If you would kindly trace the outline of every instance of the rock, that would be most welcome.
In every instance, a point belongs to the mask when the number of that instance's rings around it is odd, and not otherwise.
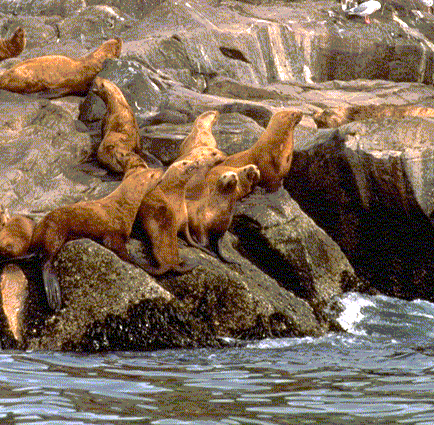
[[[166,276],[155,280],[140,269],[122,261],[110,251],[91,241],[83,239],[67,243],[62,249],[56,261],[56,267],[60,277],[63,305],[60,312],[48,320],[41,334],[30,339],[29,348],[36,349],[92,351],[111,350],[145,350],[175,347],[215,346],[221,345],[220,338],[261,338],[267,336],[285,336],[320,335],[328,325],[318,321],[309,305],[281,287],[237,254],[233,254],[241,264],[233,268],[223,267],[219,261],[200,254],[200,264],[195,270],[180,277]],[[197,251],[190,248],[190,255],[197,256]]]
[[[158,299],[163,303],[171,300],[174,297],[160,286],[142,270],[122,261],[112,252],[89,240],[80,240],[67,243],[62,250],[56,261],[57,271],[61,277],[60,282],[62,295],[63,307],[59,314],[53,317],[39,337],[31,339],[29,346],[33,348],[54,350],[58,349],[71,350],[83,349],[92,350],[109,349],[112,347],[101,346],[102,342],[98,337],[94,340],[89,336],[94,333],[96,327],[100,326],[112,317],[127,320],[129,311],[142,302]],[[146,348],[147,340],[139,342]],[[135,323],[139,328],[144,323]]]
[[[81,8],[65,16],[65,19],[58,24],[59,38],[66,39],[74,39],[81,42],[85,42],[92,46],[100,44],[107,39],[118,37],[127,29],[134,25],[134,20],[120,11],[117,7],[110,6],[104,4],[100,5],[95,5]],[[77,31],[78,27],[81,30]]]
[[[26,0],[0,0],[0,7],[3,13],[12,15],[37,16],[41,15],[48,16],[58,15],[59,16],[65,17],[84,6],[84,0],[39,0],[30,2]]]
[[[0,152],[2,159],[0,167],[3,171],[0,181],[2,189],[2,201],[13,211],[29,212],[34,211],[45,211],[56,206],[59,202],[66,202],[83,197],[83,192],[88,191],[88,186],[81,184],[77,178],[72,177],[78,174],[72,168],[88,158],[92,150],[89,135],[76,130],[75,121],[78,111],[77,105],[67,101],[68,97],[58,101],[36,100],[20,95],[4,92],[0,94],[4,100],[1,104],[3,111],[0,126]],[[81,180],[87,180],[84,175]]]
[[[263,273],[259,268],[245,259],[235,248],[238,244],[232,235],[226,233],[225,253],[235,264],[226,266],[218,260],[193,249],[193,258],[200,265],[191,272],[175,278],[171,276],[164,276],[159,280],[160,284],[171,292],[184,303],[186,310],[194,316],[200,318],[211,327],[218,336],[223,337],[258,339],[266,337],[300,336],[305,335],[318,336],[328,329],[329,324],[318,320],[312,308],[308,303],[281,287],[277,281]]]
[[[345,291],[359,289],[361,282],[357,277],[352,267],[337,244],[305,214],[301,210],[295,201],[291,199],[288,193],[283,189],[271,194],[264,194],[258,187],[253,193],[238,204],[233,224],[233,230],[239,238],[243,251],[259,268],[279,282],[283,287],[309,302],[315,308],[315,312],[319,315],[332,298],[341,294]]]
[[[290,193],[307,213],[337,241],[359,275],[367,279],[373,287],[385,294],[411,299],[422,297],[430,300],[434,299],[434,293],[430,284],[433,267],[431,252],[433,235],[431,219],[433,211],[433,185],[432,170],[434,122],[429,119],[410,117],[400,120],[395,119],[371,120],[351,123],[336,130],[321,131],[311,143],[295,153],[292,168],[285,184]]]

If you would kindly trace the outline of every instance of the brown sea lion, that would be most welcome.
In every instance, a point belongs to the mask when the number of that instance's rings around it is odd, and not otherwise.
[[[358,121],[367,119],[388,118],[402,118],[408,116],[434,117],[434,108],[410,105],[354,105],[352,106],[342,106],[326,108],[322,111],[314,114],[313,118],[318,128],[335,128],[353,121]]]
[[[187,200],[187,204],[189,221],[189,228],[192,235],[197,241],[200,246],[207,248],[217,255],[220,259],[226,262],[230,262],[222,253],[219,244],[221,239],[230,226],[232,221],[234,211],[235,203],[251,192],[256,184],[260,181],[260,172],[257,166],[250,164],[244,167],[238,168],[219,165],[213,168],[207,176],[206,180],[207,186],[207,193],[204,192],[200,199],[193,201]]]
[[[162,178],[160,170],[148,169],[139,169],[123,180],[116,190],[102,199],[91,201],[84,201],[61,207],[50,212],[36,225],[32,238],[31,249],[42,251],[45,261],[43,269],[44,283],[50,307],[56,310],[61,307],[60,287],[53,266],[53,260],[63,245],[69,240],[81,238],[89,238],[102,244],[113,251],[123,260],[133,262],[126,248],[126,243],[129,239],[137,212],[145,194],[156,186]]]
[[[223,162],[227,155],[223,152],[216,148],[208,147],[197,147],[193,149],[188,153],[179,158],[178,160],[189,160],[198,161],[198,169],[196,172],[187,183],[185,189],[185,195],[187,199],[198,199],[205,187],[205,178],[210,169]]]
[[[212,168],[206,176],[206,184],[208,188],[214,188],[217,181],[223,173],[231,171],[236,173],[238,178],[238,183],[236,189],[236,200],[240,200],[249,194],[260,181],[260,170],[256,165],[252,164],[242,167],[233,167],[221,164]]]
[[[4,225],[0,231],[0,257],[4,257],[8,259],[20,257],[28,253],[35,224],[33,220],[21,214],[16,215],[13,215],[5,220]]]
[[[179,156],[180,158],[189,153],[194,149],[200,147],[204,147],[217,148],[217,144],[212,132],[212,128],[219,116],[219,111],[212,110],[203,113],[197,117],[193,124],[192,130],[191,131],[184,140],[179,147]]]
[[[25,31],[22,27],[18,27],[15,31],[10,38],[4,39],[0,39],[0,61],[10,58],[16,57],[20,55],[24,49],[26,44],[26,35]]]
[[[254,164],[259,168],[261,177],[260,185],[270,192],[277,191],[282,184],[282,180],[289,171],[292,160],[293,152],[293,133],[295,126],[302,120],[302,112],[294,109],[284,109],[273,114],[265,130],[256,142],[248,149],[229,156],[221,164],[239,168],[250,164]]]
[[[217,143],[212,133],[212,128],[219,116],[219,111],[212,110],[203,113],[195,120],[191,131],[181,144],[179,148],[179,155],[178,160],[200,160],[200,166],[195,175],[188,182],[186,188],[186,197],[190,199],[199,197],[203,187],[204,178],[209,169],[223,161],[228,156],[217,148]]]
[[[25,310],[28,296],[28,282],[26,277],[20,267],[14,264],[7,264],[3,269],[0,276],[0,287],[2,302],[2,308],[7,321],[8,326],[14,337],[19,342],[23,342],[23,325],[24,319],[23,314]]]
[[[52,98],[73,94],[83,95],[87,92],[95,76],[102,70],[103,62],[107,59],[120,57],[122,45],[122,39],[117,38],[108,40],[93,52],[83,57],[76,59],[60,55],[54,55],[38,57],[26,60],[17,64],[3,73],[0,77],[0,89],[6,90],[23,94],[39,93],[41,96]]]
[[[139,128],[134,113],[123,94],[117,85],[110,81],[97,76],[94,80],[92,87],[92,91],[98,95],[106,104],[107,110],[102,123],[102,140],[99,146],[97,154],[97,159],[104,165],[116,172],[125,172],[126,160],[131,153],[139,148],[140,141]]]
[[[146,233],[152,248],[153,259],[157,265],[140,265],[144,270],[154,275],[161,275],[171,270],[180,273],[191,270],[192,266],[181,264],[177,234],[183,232],[191,239],[188,229],[188,214],[185,199],[185,186],[187,182],[198,169],[198,161],[183,160],[173,162],[165,173],[160,184],[144,196],[137,215],[137,219],[141,227]]]
[[[1,203],[0,206],[0,230],[3,228],[10,216],[8,212]]]

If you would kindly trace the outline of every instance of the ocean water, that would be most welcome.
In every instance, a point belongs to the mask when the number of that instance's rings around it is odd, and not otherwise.
[[[423,301],[410,302],[381,296],[369,296],[351,293],[342,298],[344,308],[339,320],[348,333],[330,334],[318,339],[306,338],[271,339],[248,343],[240,347],[216,350],[180,350],[139,353],[124,352],[101,355],[80,355],[68,353],[0,351],[0,424],[75,424],[233,425],[244,424],[272,425],[282,424],[434,424],[434,304]]]

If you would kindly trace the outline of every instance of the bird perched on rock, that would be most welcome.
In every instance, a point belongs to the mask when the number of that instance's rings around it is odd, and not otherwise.
[[[345,10],[345,14],[346,13],[350,15],[355,15],[363,17],[365,21],[368,25],[370,22],[369,14],[370,15],[381,8],[381,4],[379,1],[375,0],[369,0],[349,9]]]
[[[423,11],[430,13],[434,12],[433,11],[433,7],[434,1],[432,0],[420,0],[420,1],[423,5],[425,10]]]

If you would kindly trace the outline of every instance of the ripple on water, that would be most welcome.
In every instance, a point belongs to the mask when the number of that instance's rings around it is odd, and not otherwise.
[[[71,353],[28,352],[0,352],[0,424],[95,424],[108,425],[149,423],[154,425],[185,424],[193,425],[208,424],[230,425],[251,424],[261,425],[324,424],[343,425],[364,423],[387,424],[434,424],[434,347],[431,341],[434,322],[434,305],[420,301],[408,302],[386,297],[370,297],[349,293],[343,300],[343,316],[349,329],[347,333],[326,335],[320,338],[296,338],[270,339],[249,343],[242,347],[218,350],[181,350],[146,353],[111,353],[103,355],[79,355]]]

